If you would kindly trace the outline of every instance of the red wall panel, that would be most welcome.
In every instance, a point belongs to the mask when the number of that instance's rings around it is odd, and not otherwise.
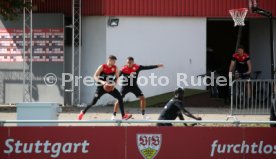
[[[64,159],[70,159],[74,158],[77,159],[81,158],[84,159],[88,158],[101,159],[110,159],[114,157],[119,159],[123,159],[125,155],[124,143],[125,137],[125,133],[124,129],[119,127],[115,127],[111,129],[107,127],[95,128],[89,127],[8,127],[0,127],[0,159],[16,159],[20,158],[37,159],[47,159],[51,158]],[[27,149],[29,153],[24,152],[24,146],[24,145],[28,145],[25,149]],[[19,146],[15,145],[17,142]]]
[[[99,15],[106,16],[184,16],[207,17],[230,17],[228,10],[235,8],[241,8],[248,7],[248,0],[82,0],[82,15],[87,16],[95,16]],[[33,0],[34,6],[37,6],[37,12],[46,13],[63,13],[70,17],[72,8],[72,0],[43,0],[45,1],[37,0]],[[273,11],[273,14],[276,15],[276,0],[259,0],[259,5],[261,8]],[[256,15],[248,15],[252,17]]]
[[[70,127],[0,127],[0,159],[7,159],[23,158],[34,159],[47,159],[52,158],[65,159],[80,158],[84,159],[88,158],[97,159],[141,159],[147,155],[155,156],[159,159],[181,159],[185,158],[192,159],[206,159],[210,158],[229,159],[242,159],[246,158],[255,159],[271,159],[275,158],[276,148],[276,139],[274,135],[276,133],[276,129],[272,128],[214,127],[136,127],[132,126],[126,127],[84,127],[80,126]]]

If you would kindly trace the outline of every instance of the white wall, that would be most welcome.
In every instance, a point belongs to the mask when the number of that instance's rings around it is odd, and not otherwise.
[[[164,93],[174,90],[177,86],[176,83],[177,73],[186,73],[189,75],[198,75],[204,73],[206,70],[206,18],[195,18],[153,17],[119,17],[120,22],[118,27],[107,27],[107,53],[112,53],[117,55],[119,59],[117,64],[121,67],[124,63],[127,56],[133,56],[138,64],[145,65],[159,64],[160,63],[165,64],[165,68],[163,69],[150,70],[141,72],[141,75],[149,76],[153,72],[158,76],[168,76],[170,80],[170,84],[167,86],[160,86],[156,87],[149,85],[141,87],[146,97]],[[132,94],[132,99],[134,99]]]
[[[164,93],[174,90],[177,86],[176,83],[177,73],[186,73],[189,75],[198,75],[206,72],[206,18],[195,18],[153,17],[119,17],[120,21],[118,27],[108,27],[107,24],[108,17],[84,17],[83,20],[83,46],[83,59],[82,64],[83,74],[92,74],[98,65],[104,62],[106,57],[110,54],[115,54],[118,58],[117,66],[121,67],[124,65],[126,57],[133,56],[138,64],[144,65],[161,64],[159,63],[165,64],[165,68],[145,71],[141,72],[140,75],[148,76],[153,72],[158,76],[166,76],[169,78],[170,82],[168,86],[160,86],[156,87],[148,85],[141,87],[146,97]],[[91,88],[84,87],[82,93],[82,101],[86,103],[89,102],[94,94],[95,87]],[[100,100],[98,104],[104,104],[112,102],[114,101],[106,95],[105,97]],[[135,99],[133,95],[127,96],[127,100],[131,100]],[[204,89],[204,87],[195,87],[198,88]]]
[[[106,17],[83,17],[82,20],[82,66],[81,64],[82,70],[82,75],[83,77],[88,76],[92,76],[99,65],[105,62],[106,56]],[[82,102],[87,103],[91,102],[93,96],[96,89],[96,86],[82,86],[81,89],[81,100]],[[102,98],[99,102],[104,101]]]
[[[265,79],[270,79],[271,77],[270,73],[271,65],[270,58],[271,60],[270,49],[270,38],[269,21],[266,19],[251,19],[250,22],[250,53],[253,69],[253,71],[262,71],[262,74],[260,78]],[[276,23],[274,23],[274,39],[276,39]]]

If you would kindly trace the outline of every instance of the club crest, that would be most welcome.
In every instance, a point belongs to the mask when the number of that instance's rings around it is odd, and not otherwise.
[[[162,139],[162,135],[160,134],[137,134],[137,145],[140,152],[142,156],[146,159],[153,159],[158,153],[161,147]]]

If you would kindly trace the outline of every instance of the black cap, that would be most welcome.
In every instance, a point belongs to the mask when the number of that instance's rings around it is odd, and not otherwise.
[[[184,89],[179,87],[177,88],[176,88],[174,92],[175,96],[175,98],[179,99],[183,99],[184,97]]]

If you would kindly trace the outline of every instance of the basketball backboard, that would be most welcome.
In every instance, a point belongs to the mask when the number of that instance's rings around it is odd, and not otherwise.
[[[272,18],[270,17],[272,17],[272,12],[268,10],[263,9],[258,6],[258,0],[248,0],[249,4],[249,12],[252,13],[256,13],[263,16],[268,17]]]

